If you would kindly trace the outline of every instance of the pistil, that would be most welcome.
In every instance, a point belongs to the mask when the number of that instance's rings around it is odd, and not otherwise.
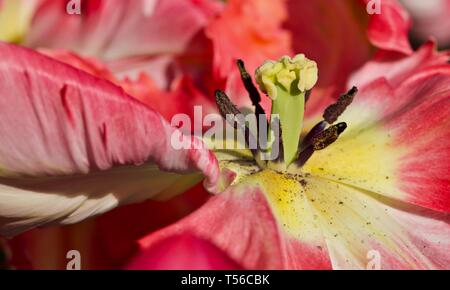
[[[306,58],[302,53],[292,59],[286,56],[282,57],[279,61],[275,62],[271,61],[267,62],[256,70],[256,78],[261,90],[267,94],[272,100],[272,108],[271,115],[279,117],[280,123],[283,133],[283,158],[286,168],[294,161],[297,156],[297,151],[303,124],[304,111],[306,95],[313,87],[316,83],[318,78],[318,71],[316,63]]]
[[[311,157],[315,151],[323,150],[335,142],[348,126],[345,122],[334,124],[352,102],[358,90],[355,86],[345,94],[340,96],[337,102],[327,107],[323,114],[323,120],[313,127],[302,141],[300,137],[303,126],[303,121],[305,104],[310,95],[311,91],[318,79],[318,73],[317,64],[301,54],[292,59],[286,56],[277,61],[268,61],[256,70],[256,80],[262,92],[272,99],[272,107],[269,131],[270,140],[262,140],[266,143],[271,145],[268,151],[264,149],[264,156],[268,152],[271,158],[269,162],[263,161],[261,157],[263,153],[262,148],[267,148],[261,143],[260,120],[267,120],[264,110],[260,104],[261,97],[248,72],[242,60],[238,60],[237,63],[244,85],[255,108],[255,116],[258,123],[258,135],[254,136],[244,120],[237,117],[243,115],[223,91],[216,91],[216,102],[222,116],[237,130],[243,130],[246,144],[250,149],[257,164],[262,168],[268,168],[281,173],[287,172],[290,165],[295,163],[295,168],[301,168]],[[256,149],[251,148],[250,144],[258,144]],[[226,115],[230,115],[235,118],[231,120]],[[265,117],[260,119],[260,114]]]

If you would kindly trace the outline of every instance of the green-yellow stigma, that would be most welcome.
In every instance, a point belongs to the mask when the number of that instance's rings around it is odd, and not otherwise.
[[[318,68],[316,62],[310,60],[303,54],[299,54],[292,59],[288,56],[284,56],[277,61],[268,61],[256,70],[256,80],[261,90],[269,96],[272,100],[272,116],[278,115],[282,131],[283,139],[284,166],[288,167],[297,157],[298,146],[303,125],[303,121],[306,95],[315,85],[318,79]]]

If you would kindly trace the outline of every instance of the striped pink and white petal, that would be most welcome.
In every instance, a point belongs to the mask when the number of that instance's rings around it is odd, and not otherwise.
[[[167,198],[181,192],[202,179],[201,173],[207,177],[206,184],[212,190],[219,177],[218,163],[213,153],[203,147],[200,140],[182,135],[168,124],[162,116],[128,95],[120,87],[30,50],[12,45],[0,43],[0,88],[2,97],[0,101],[0,134],[2,138],[0,145],[0,227],[2,235],[12,235],[33,227],[54,223],[73,223],[104,212],[121,204],[152,198]],[[172,146],[171,139],[175,135],[180,142],[191,142],[199,146],[192,149],[178,150]]]
[[[182,77],[172,82],[171,89],[165,90],[160,88],[145,72],[141,72],[135,80],[129,77],[121,78],[114,75],[106,64],[93,58],[83,57],[72,52],[64,50],[57,50],[41,49],[40,52],[57,60],[63,62],[92,75],[112,82],[118,86],[124,89],[126,93],[152,108],[168,120],[171,120],[175,114],[186,114],[194,120],[194,110],[195,106],[202,106],[202,114],[207,114],[215,111],[215,104],[193,84],[192,79],[187,76]]]
[[[366,190],[312,175],[305,176],[301,182],[267,170],[254,175],[246,177],[223,193],[213,198],[197,211],[173,225],[151,234],[140,241],[141,249],[135,259],[145,264],[146,252],[155,253],[163,242],[175,239],[180,235],[191,235],[207,241],[220,249],[246,269],[447,269],[450,262],[450,215],[396,201]],[[162,261],[173,259],[175,268],[192,268],[195,264],[177,262],[176,257],[167,252]],[[176,256],[192,254],[190,249],[181,250]],[[155,264],[159,263],[154,254],[150,257]],[[199,249],[197,255],[206,254]]]

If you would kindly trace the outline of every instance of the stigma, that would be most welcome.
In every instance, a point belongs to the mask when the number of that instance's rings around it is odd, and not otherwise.
[[[281,57],[278,61],[267,61],[260,67],[256,71],[256,80],[261,90],[269,96],[273,100],[277,99],[279,90],[284,91],[292,95],[297,95],[300,93],[304,93],[312,89],[318,81],[318,68],[316,62],[313,61],[306,58],[304,54],[299,54],[292,58],[285,56]]]

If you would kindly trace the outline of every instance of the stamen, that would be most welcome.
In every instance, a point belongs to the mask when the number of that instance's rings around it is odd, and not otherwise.
[[[353,87],[345,94],[341,95],[336,103],[331,105],[327,108],[326,109],[323,115],[324,120],[331,124],[335,123],[339,117],[343,114],[346,109],[352,102],[358,91],[357,87]]]
[[[247,71],[245,67],[245,65],[243,61],[239,59],[238,61],[237,59],[237,65],[239,69],[242,81],[244,85],[255,108],[255,112],[257,123],[257,137],[260,136],[260,131],[259,133],[260,127],[260,115],[264,115],[265,116],[265,120],[267,120],[267,118],[264,110],[260,104],[261,100],[261,96],[260,96],[259,92],[254,84],[252,79],[250,75]],[[268,123],[267,126],[268,128]],[[259,143],[259,138],[258,141]]]
[[[343,122],[332,126],[324,131],[315,136],[312,141],[312,145],[315,151],[323,150],[333,143],[338,139],[339,135],[343,133],[347,127],[347,123]]]
[[[312,142],[314,137],[323,131],[324,131],[327,126],[327,122],[325,121],[321,121],[312,128],[309,132],[303,139],[299,147],[299,152],[308,147]]]
[[[338,139],[339,135],[343,133],[347,127],[346,123],[342,122],[332,126],[329,128],[316,134],[312,139],[309,145],[305,146],[304,148],[300,153],[296,161],[296,166],[300,167],[304,166],[306,163],[312,156],[315,151],[323,150],[332,144]],[[319,129],[323,125],[324,121],[316,125],[315,128],[317,127]],[[313,129],[311,132],[315,130]]]
[[[216,98],[216,103],[220,113],[224,119],[228,122],[237,130],[239,129],[244,131],[245,142],[247,147],[249,148],[253,156],[258,162],[259,158],[258,157],[259,149],[252,149],[250,145],[253,144],[257,144],[257,140],[251,132],[244,120],[237,118],[238,115],[243,116],[242,114],[223,91],[218,90],[215,92]],[[226,117],[231,114],[234,118],[233,121]]]
[[[256,106],[261,102],[261,97],[257,89],[253,83],[252,79],[250,75],[246,70],[245,65],[243,61],[239,59],[238,61],[237,59],[237,65],[239,69],[242,81],[248,93],[253,105]]]
[[[216,99],[216,103],[220,113],[224,119],[226,119],[226,115],[232,114],[231,115],[235,116],[241,113],[238,108],[234,105],[228,97],[223,91],[217,90],[215,93]]]

